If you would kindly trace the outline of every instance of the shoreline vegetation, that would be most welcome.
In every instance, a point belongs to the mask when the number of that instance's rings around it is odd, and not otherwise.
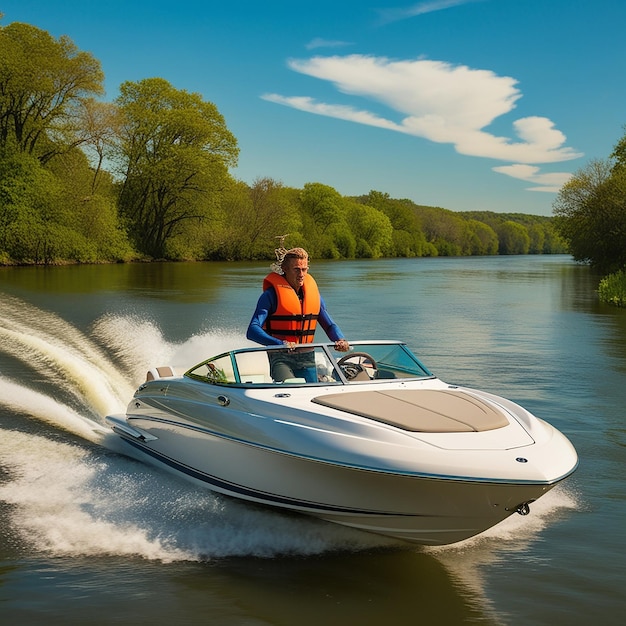
[[[345,196],[322,182],[309,182],[297,190],[267,176],[248,184],[231,176],[230,170],[237,165],[240,146],[215,105],[158,77],[121,83],[116,100],[104,102],[104,75],[99,61],[90,53],[79,50],[67,35],[56,38],[32,25],[16,22],[0,27],[0,266],[113,263],[163,261],[250,261],[271,259],[282,235],[288,247],[306,247],[312,259],[328,259],[545,254],[571,253],[578,260],[594,265],[594,257],[587,249],[579,255],[572,211],[581,195],[576,185],[555,209],[556,217],[482,211],[458,212],[391,197],[387,192],[372,190],[360,196]],[[603,234],[594,231],[596,248]],[[626,141],[617,157],[626,155]]]
[[[287,247],[301,246],[308,249],[312,259],[349,259],[372,258],[549,254],[567,254],[567,246],[555,231],[551,218],[524,214],[502,214],[486,212],[459,213],[437,207],[418,206],[408,200],[395,200],[380,192],[372,191],[366,196],[355,198],[343,198],[332,188],[316,183],[307,184],[303,190],[285,188],[264,178],[263,184],[273,184],[295,199],[289,212],[310,225],[305,236],[297,227],[285,237]],[[232,206],[228,216],[207,224],[206,237],[199,251],[185,246],[185,235],[172,237],[171,250],[160,256],[152,256],[137,250],[123,233],[118,233],[115,249],[109,250],[98,241],[68,227],[48,222],[39,229],[32,229],[21,237],[21,245],[0,245],[0,266],[56,266],[60,265],[168,261],[245,261],[272,260],[281,234],[288,226],[283,220],[267,227],[269,216],[253,210],[254,215],[248,214],[249,221],[238,215],[237,207]],[[320,233],[311,214],[302,205],[311,189],[334,197],[334,207],[327,217],[332,222]],[[368,233],[351,230],[345,222],[344,207],[349,205],[357,221],[360,213],[367,213],[373,222]],[[249,230],[255,222],[260,223],[254,243],[248,240]],[[411,223],[403,228],[395,228],[388,215],[395,212],[395,224],[400,220]],[[240,229],[228,227],[239,219],[242,223]],[[259,189],[247,186],[246,191],[251,194]],[[19,231],[19,224],[13,223],[12,231]],[[381,208],[373,209],[371,204],[376,204]]]
[[[622,308],[626,307],[626,270],[620,270],[620,271],[610,274],[600,280],[598,291],[600,301],[618,307]]]
[[[0,27],[0,265],[45,265],[162,260],[259,260],[273,258],[276,238],[288,232],[287,246],[305,246],[312,258],[336,259],[511,254],[545,254],[566,252],[565,242],[554,230],[551,217],[487,212],[455,212],[439,207],[423,206],[406,199],[393,199],[388,193],[371,190],[358,197],[343,196],[331,186],[315,181],[293,189],[270,177],[258,178],[250,185],[230,175],[239,157],[238,142],[215,105],[158,77],[121,83],[118,97],[112,102],[102,101],[104,77],[99,61],[89,53],[80,51],[66,35],[55,39],[47,32],[29,24],[15,23]]]

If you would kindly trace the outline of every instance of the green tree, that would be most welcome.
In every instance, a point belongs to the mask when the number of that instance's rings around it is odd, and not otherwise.
[[[446,256],[459,256],[463,254],[464,247],[466,247],[466,235],[467,231],[463,219],[458,215],[449,210],[436,207],[417,206],[416,211],[421,221],[422,227],[428,242],[435,246],[439,255]]]
[[[544,245],[543,254],[565,254],[569,251],[566,242],[557,231],[554,222],[554,218],[550,222],[543,223],[544,235]]]
[[[419,220],[414,209],[415,205],[410,200],[399,200],[390,198],[389,194],[373,190],[366,196],[360,197],[358,201],[382,211],[389,219],[393,228],[392,239],[392,247],[388,254],[392,256],[412,257],[429,256],[436,253],[435,249],[427,242]]]
[[[626,267],[626,167],[617,166],[609,160],[593,160],[584,168],[578,171],[561,189],[553,206],[556,229],[567,242],[570,252],[576,260],[587,263],[605,272],[611,272]]]
[[[523,225],[513,221],[509,220],[504,222],[498,227],[497,232],[499,240],[499,254],[506,255],[517,255],[528,254],[530,247],[530,237],[527,230]]]
[[[92,193],[96,192],[102,177],[106,178],[108,173],[104,168],[107,157],[112,158],[117,138],[120,134],[120,113],[118,107],[113,103],[96,101],[95,99],[87,99],[84,103],[82,114],[81,125],[84,130],[85,142],[81,147],[90,160],[93,170],[91,189]]]
[[[212,256],[228,260],[264,259],[272,257],[278,235],[289,233],[289,242],[295,241],[301,228],[300,215],[294,203],[293,194],[277,181],[268,177],[256,179],[251,186],[239,181],[235,182],[225,194],[222,205],[223,217],[221,228],[220,245]]]
[[[67,37],[53,38],[46,32],[26,24],[14,23],[0,29],[0,136],[2,183],[0,202],[0,246],[4,262],[35,263],[88,262],[129,258],[130,252],[125,235],[118,227],[114,192],[110,175],[100,172],[104,153],[93,171],[79,147],[94,139],[94,126],[85,123],[90,110],[97,107],[93,96],[103,93],[103,76],[99,63],[91,54],[79,51]],[[98,194],[100,178],[105,183]]]
[[[302,208],[311,218],[321,233],[325,233],[331,225],[336,224],[342,220],[344,209],[344,199],[333,187],[319,183],[306,183],[302,191],[300,198]]]
[[[355,202],[349,205],[347,220],[350,229],[356,240],[356,255],[361,258],[378,258],[389,254],[392,247],[393,228],[390,220],[386,214],[373,207]]]
[[[16,261],[25,261],[28,257],[30,251],[20,249],[21,242],[28,229],[25,225],[33,219],[33,215],[45,198],[53,195],[52,180],[41,169],[36,159],[25,154],[13,153],[0,149],[0,257],[5,262]]]
[[[168,254],[167,245],[169,240],[179,234],[185,224],[191,221],[201,223],[209,218],[218,205],[222,191],[229,182],[228,167],[236,165],[238,153],[237,142],[214,104],[203,100],[199,94],[175,89],[164,79],[153,78],[135,82],[122,83],[117,101],[121,115],[121,128],[117,154],[124,178],[119,200],[120,211],[127,221],[130,235],[137,248],[153,258],[165,258]]]
[[[354,237],[348,233],[349,229],[346,223],[346,199],[330,186],[319,183],[306,183],[299,195],[299,207],[302,220],[302,231],[306,239],[306,244],[310,255],[315,258],[341,258],[348,251],[354,250]]]
[[[74,227],[74,215],[62,200],[62,186],[56,175],[41,167],[36,157],[23,153],[0,156],[0,257],[6,262],[41,264],[51,264],[69,260],[76,261],[93,259],[87,252],[89,244]]]
[[[65,35],[56,40],[45,31],[23,23],[13,23],[0,28],[0,146],[36,156],[43,165],[54,156],[85,142],[85,137],[78,122],[86,98],[103,93],[103,75],[99,63],[90,53],[78,51],[75,45]]]
[[[619,140],[614,149],[610,157],[614,160],[613,170],[621,169],[622,168],[626,168],[626,132],[623,137]],[[626,129],[626,125],[624,128]]]
[[[529,254],[542,254],[544,250],[545,240],[545,231],[541,224],[536,223],[529,226],[527,230],[530,239]]]
[[[266,258],[270,249],[267,242],[274,242],[276,237],[286,233],[290,234],[292,240],[301,229],[302,225],[299,213],[294,204],[294,198],[284,188],[280,182],[268,177],[255,179],[249,189],[249,211],[243,214],[242,226],[247,234],[246,238],[249,249],[248,258]]]
[[[415,214],[412,210],[407,201],[392,199],[388,193],[384,193],[379,191],[371,190],[369,194],[358,199],[362,203],[375,208],[387,215],[394,229],[399,230],[403,230],[409,232],[421,230],[419,222]]]
[[[56,202],[63,208],[61,215],[71,215],[67,223],[83,243],[76,248],[74,260],[83,262],[116,261],[129,260],[136,257],[118,220],[116,199],[117,191],[111,174],[105,171],[99,172],[97,185],[94,185],[94,170],[90,165],[86,155],[78,148],[51,160],[45,169],[52,173],[58,182],[58,198]]]
[[[488,255],[494,255],[498,253],[498,249],[499,243],[497,234],[489,225],[477,220],[469,219],[468,224],[469,231],[468,238],[467,254],[479,256]]]

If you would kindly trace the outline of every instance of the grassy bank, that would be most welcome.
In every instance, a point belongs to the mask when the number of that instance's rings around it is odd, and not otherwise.
[[[598,290],[600,301],[620,307],[626,307],[626,270],[622,270],[608,275],[600,281]]]

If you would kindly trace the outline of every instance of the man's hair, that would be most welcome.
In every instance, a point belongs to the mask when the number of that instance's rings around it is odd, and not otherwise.
[[[297,247],[287,250],[281,262],[281,267],[283,267],[288,260],[293,259],[305,259],[308,263],[308,255],[307,251],[302,248]]]

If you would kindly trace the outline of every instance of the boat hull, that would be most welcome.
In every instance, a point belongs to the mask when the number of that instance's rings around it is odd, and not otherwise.
[[[174,471],[214,491],[250,501],[312,515],[321,519],[402,540],[425,545],[442,545],[458,542],[478,534],[497,524],[550,490],[556,482],[495,481],[400,473],[344,465],[292,454],[170,422],[142,417],[118,417],[108,418],[122,438],[149,458],[151,462]]]

